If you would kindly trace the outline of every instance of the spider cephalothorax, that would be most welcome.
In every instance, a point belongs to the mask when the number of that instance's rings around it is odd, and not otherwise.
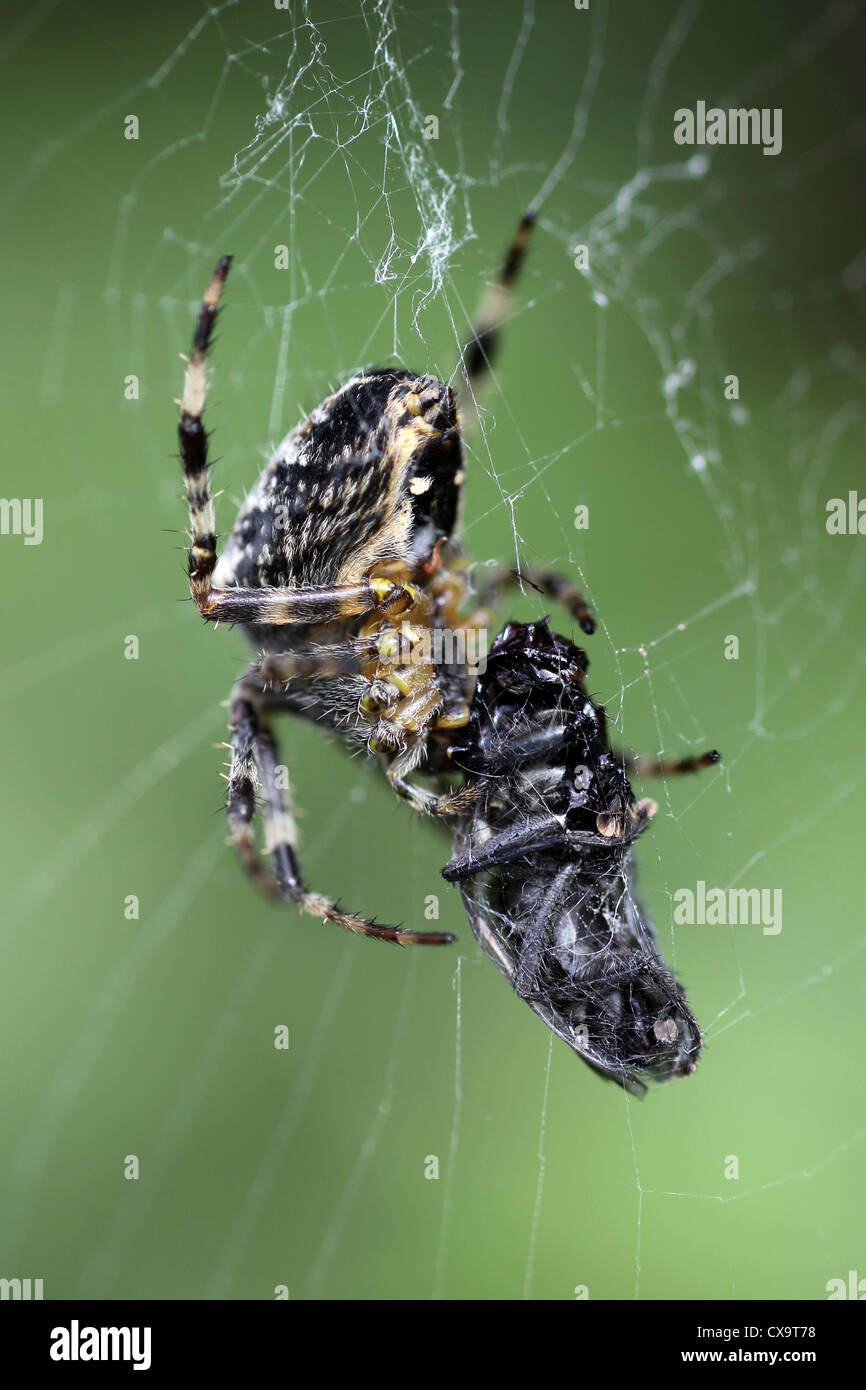
[[[700,1051],[700,1032],[677,980],[661,959],[653,929],[634,897],[630,847],[657,810],[654,802],[634,799],[627,775],[628,758],[609,746],[605,711],[586,692],[587,654],[551,630],[546,620],[531,624],[510,623],[495,641],[477,686],[467,730],[449,749],[449,760],[466,770],[474,796],[457,823],[454,858],[442,872],[447,880],[460,883],[474,934],[522,999],[596,1070],[638,1094],[646,1082],[667,1080],[693,1071]],[[664,768],[668,771],[693,771],[717,760],[714,752]]]

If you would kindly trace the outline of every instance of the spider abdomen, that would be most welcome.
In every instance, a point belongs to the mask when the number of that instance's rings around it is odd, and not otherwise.
[[[462,454],[453,395],[444,383],[395,368],[359,374],[334,394],[286,437],[243,505],[217,565],[213,583],[220,588],[347,586],[362,581],[382,565],[402,566],[409,578],[430,560],[437,542],[450,538],[456,521]]]

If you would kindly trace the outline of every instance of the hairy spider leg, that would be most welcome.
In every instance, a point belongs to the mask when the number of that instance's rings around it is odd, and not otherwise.
[[[325,646],[311,650],[274,653],[264,652],[249,669],[249,675],[259,677],[264,687],[271,686],[288,685],[292,680],[320,680],[361,673],[363,664],[370,658],[370,643],[363,639]]]
[[[499,564],[487,570],[476,593],[477,600],[484,607],[495,608],[506,593],[528,584],[544,595],[558,601],[576,621],[585,634],[592,635],[595,630],[595,620],[580,590],[567,578],[546,567],[532,565],[516,570],[505,565]]]
[[[721,754],[713,748],[701,755],[681,758],[665,758],[647,757],[624,751],[617,754],[625,770],[642,778],[691,775],[719,762]]]
[[[490,370],[501,341],[501,327],[511,305],[513,290],[524,261],[530,237],[536,221],[534,210],[528,210],[524,215],[508,248],[496,282],[490,288],[484,298],[471,336],[463,352],[463,364],[468,380],[469,391],[473,397],[481,380]]]
[[[501,341],[501,327],[511,305],[514,287],[524,262],[530,237],[536,221],[535,213],[530,209],[523,217],[508,249],[497,280],[483,300],[474,331],[463,353],[463,363],[467,375],[470,394],[474,398],[481,380],[490,370]],[[594,618],[582,594],[570,580],[545,567],[533,567],[516,572],[505,566],[500,566],[491,572],[478,596],[481,607],[494,607],[505,591],[528,583],[544,594],[557,599],[576,620],[584,633],[591,635],[595,630]]]
[[[460,788],[438,795],[406,780],[406,776],[412,769],[406,769],[399,758],[385,771],[390,785],[396,794],[409,802],[416,811],[429,816],[447,818],[465,813],[477,798],[480,788],[479,783],[470,783]]]
[[[295,588],[215,589],[211,580],[217,562],[215,513],[210,483],[207,434],[203,422],[208,383],[208,358],[222,293],[233,257],[226,255],[219,259],[201,304],[185,373],[178,434],[189,508],[190,525],[189,574],[190,593],[202,616],[209,620],[258,624],[313,624],[375,611],[391,614],[407,610],[415,601],[416,591],[380,577],[350,585]]]
[[[357,934],[400,944],[451,944],[456,938],[450,933],[418,932],[382,924],[342,909],[337,903],[305,888],[296,853],[296,832],[288,790],[283,788],[277,778],[278,756],[277,745],[265,713],[257,707],[248,687],[233,697],[230,714],[232,752],[227,801],[228,816],[232,839],[242,864],[252,881],[270,898],[296,903],[301,911],[339,925]],[[271,872],[266,869],[255,842],[254,829],[258,777],[261,785],[265,849],[271,860]]]

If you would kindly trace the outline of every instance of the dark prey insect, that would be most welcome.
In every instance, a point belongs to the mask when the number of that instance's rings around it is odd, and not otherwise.
[[[649,1082],[661,1082],[693,1072],[701,1050],[701,1033],[679,983],[660,955],[655,935],[633,892],[632,846],[658,808],[648,799],[635,801],[628,779],[629,757],[609,747],[605,710],[586,693],[586,653],[551,631],[547,619],[526,625],[511,622],[495,640],[474,696],[469,725],[449,751],[450,761],[464,769],[476,797],[456,822],[455,856],[442,872],[448,881],[459,883],[475,937],[520,997],[598,1073],[641,1095]],[[633,759],[642,774],[692,772],[718,761],[714,751],[665,765]]]
[[[429,637],[434,627],[459,632],[484,625],[476,615],[461,616],[469,597],[468,568],[457,537],[463,471],[461,429],[452,388],[441,380],[397,367],[368,370],[353,377],[286,436],[244,504],[219,558],[204,423],[209,348],[231,257],[219,261],[202,304],[184,379],[179,437],[190,515],[189,585],[192,598],[205,620],[241,625],[259,654],[234,687],[230,703],[231,755],[227,802],[230,833],[246,870],[267,895],[362,934],[403,943],[446,943],[455,939],[447,933],[401,930],[345,910],[329,897],[307,890],[299,867],[290,793],[284,789],[272,717],[280,713],[297,714],[338,734],[351,747],[366,749],[380,762],[393,790],[422,812],[445,817],[461,808],[460,792],[438,794],[417,784],[415,772],[431,772],[448,741],[468,720],[475,677],[464,664],[433,666]],[[463,355],[463,370],[471,391],[489,367],[534,221],[529,213],[522,220]],[[556,573],[528,570],[521,577],[564,603],[587,633],[593,621],[580,594]],[[484,598],[489,603],[514,577],[505,568],[488,576]],[[264,846],[256,842],[254,821],[260,807]]]

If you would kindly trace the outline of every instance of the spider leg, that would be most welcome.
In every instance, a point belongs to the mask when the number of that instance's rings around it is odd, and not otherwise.
[[[400,670],[389,673],[386,666],[383,671],[384,684],[390,689],[394,686],[401,692],[397,700],[382,711],[370,740],[370,751],[396,755],[400,763],[401,771],[398,776],[413,772],[425,754],[424,736],[442,707],[443,698],[435,679],[420,671],[406,678]]]
[[[619,751],[616,755],[627,772],[642,778],[686,775],[695,773],[719,762],[721,757],[718,751],[713,749],[699,756],[691,756],[679,759],[673,758],[662,759],[653,757],[643,757],[628,751]]]
[[[194,590],[191,575],[191,592],[202,616],[208,620],[251,625],[314,624],[327,623],[342,618],[378,612],[392,616],[408,610],[415,603],[418,591],[411,585],[402,586],[390,580],[374,577],[352,585],[289,588],[267,587],[216,589],[208,585],[204,594],[198,585]]]
[[[517,571],[503,565],[497,565],[487,572],[477,594],[480,604],[486,607],[495,607],[506,592],[522,587],[525,582],[543,594],[559,601],[577,622],[583,632],[590,636],[595,630],[595,620],[580,590],[567,578],[543,566],[530,566]]]
[[[185,478],[190,517],[191,545],[189,555],[189,578],[191,594],[197,603],[210,592],[210,579],[216,564],[216,543],[215,516],[208,469],[208,443],[202,420],[207,391],[207,359],[222,290],[233,258],[224,255],[218,263],[204,297],[194,332],[192,348],[185,371],[179,428],[179,443]]]
[[[217,563],[215,514],[209,474],[208,439],[203,423],[208,383],[208,358],[223,288],[231,265],[231,255],[219,260],[201,304],[185,373],[178,434],[190,516],[189,580],[191,597],[207,620],[252,624],[317,623],[376,611],[388,614],[400,613],[413,606],[419,596],[413,586],[402,586],[384,578],[369,578],[358,584],[291,589],[270,587],[215,589],[211,581]]]
[[[393,791],[408,802],[418,813],[440,817],[452,816],[466,811],[477,794],[477,789],[466,786],[439,795],[409,780],[427,755],[427,738],[431,729],[450,729],[462,727],[469,719],[468,705],[443,712],[443,698],[433,675],[420,670],[417,685],[413,691],[410,681],[405,682],[406,696],[384,711],[369,744],[371,751],[384,755],[386,776]],[[394,678],[399,682],[405,680],[401,672],[395,672]]]
[[[478,797],[481,789],[481,783],[469,783],[460,788],[438,795],[408,780],[400,774],[398,758],[386,771],[389,784],[396,794],[410,803],[415,810],[422,814],[438,817],[449,817],[464,813]]]
[[[479,382],[489,372],[499,346],[501,326],[510,308],[513,289],[523,264],[529,240],[536,221],[535,213],[530,209],[523,217],[508,248],[497,279],[483,300],[472,335],[463,351],[463,364],[468,380],[469,393],[474,397]]]
[[[295,679],[308,680],[332,679],[341,676],[358,674],[364,662],[371,658],[370,644],[357,641],[279,653],[265,652],[248,670],[248,677],[259,677],[264,687],[270,685],[286,685]]]
[[[305,889],[296,853],[296,834],[290,801],[277,779],[278,756],[276,744],[266,716],[256,706],[248,688],[234,696],[231,706],[232,756],[227,803],[230,833],[244,868],[258,887],[272,899],[295,902],[301,911],[338,924],[358,934],[401,944],[449,944],[456,938],[447,933],[410,931],[382,924],[344,910],[328,898]],[[253,828],[256,806],[257,773],[261,782],[265,847],[273,866],[269,873],[256,847]]]

